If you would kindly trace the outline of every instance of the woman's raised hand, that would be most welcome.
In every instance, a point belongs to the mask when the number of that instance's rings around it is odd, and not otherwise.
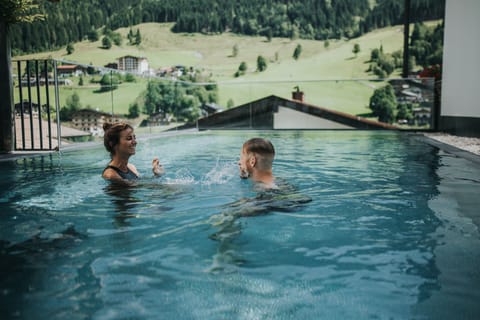
[[[154,158],[152,161],[152,169],[153,173],[155,176],[159,176],[163,175],[165,171],[158,158]]]

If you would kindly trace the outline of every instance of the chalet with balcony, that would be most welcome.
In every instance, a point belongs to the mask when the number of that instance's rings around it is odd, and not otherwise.
[[[83,75],[85,72],[85,68],[81,66],[75,65],[60,65],[58,66],[57,67],[57,73],[59,77],[63,77],[78,76]]]
[[[72,117],[72,126],[76,129],[91,133],[93,135],[103,136],[103,123],[112,121],[112,114],[89,109],[83,109],[74,113]],[[113,119],[114,122],[119,122],[120,118],[114,114]]]

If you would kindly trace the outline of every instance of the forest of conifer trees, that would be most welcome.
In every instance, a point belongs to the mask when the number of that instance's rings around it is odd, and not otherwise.
[[[46,14],[46,20],[27,24],[19,24],[12,26],[12,48],[14,54],[38,52],[59,48],[73,42],[84,40],[92,33],[103,27],[106,31],[147,22],[174,22],[173,32],[198,32],[210,34],[229,32],[247,35],[260,35],[268,37],[285,37],[323,40],[327,39],[354,38],[377,28],[403,23],[404,0],[240,0],[234,1],[218,0],[110,0],[64,0],[58,3],[41,2],[41,11]],[[445,0],[411,0],[411,21],[415,22],[434,19],[442,19],[444,15]]]

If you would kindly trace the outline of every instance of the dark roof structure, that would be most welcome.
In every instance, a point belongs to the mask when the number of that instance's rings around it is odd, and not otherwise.
[[[299,100],[291,100],[272,95],[236,107],[201,118],[195,123],[189,123],[177,128],[178,129],[192,128],[196,127],[200,130],[229,129],[263,129],[267,130],[274,129],[335,129],[394,130],[399,129],[396,126],[340,112],[309,104]]]

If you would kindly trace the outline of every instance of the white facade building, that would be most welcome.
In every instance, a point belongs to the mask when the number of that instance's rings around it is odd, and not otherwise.
[[[137,57],[128,55],[118,58],[117,57],[118,65],[118,70],[129,72],[137,74],[147,74],[149,71],[149,66],[147,58],[143,57]]]

